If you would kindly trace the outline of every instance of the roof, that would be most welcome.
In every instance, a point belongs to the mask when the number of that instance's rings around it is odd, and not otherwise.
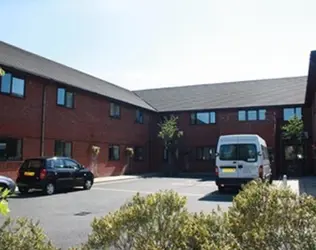
[[[49,79],[75,87],[104,96],[106,96],[127,103],[149,110],[155,111],[155,109],[132,92],[128,90],[90,75],[40,56],[1,41],[0,42],[0,65],[6,66],[38,76]]]
[[[302,105],[305,101],[305,97],[307,81],[307,76],[300,76],[298,77],[293,77],[273,79],[254,80],[248,81],[220,83],[187,86],[155,89],[141,90],[135,91],[136,94],[160,112],[200,110],[212,109],[235,108],[241,108],[267,106],[296,105]]]

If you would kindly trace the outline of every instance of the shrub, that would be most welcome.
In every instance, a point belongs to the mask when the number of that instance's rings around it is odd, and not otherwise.
[[[187,211],[185,207],[186,203],[186,198],[180,196],[176,193],[172,191],[163,191],[143,197],[138,194],[128,203],[121,207],[118,211],[109,214],[99,219],[94,219],[92,223],[92,232],[89,236],[88,242],[81,249],[105,249],[112,246],[116,249],[134,249],[155,250],[166,249],[170,250],[177,249],[217,249],[219,250],[232,249],[234,241],[230,243],[231,235],[226,229],[224,225],[224,219],[215,213],[209,215],[199,214],[192,214]],[[221,244],[225,241],[227,244]]]
[[[305,195],[298,196],[288,188],[272,186],[265,182],[257,181],[253,181],[247,185],[235,198],[232,205],[227,214],[229,223],[227,225],[242,249],[252,249],[256,250],[273,249],[316,249],[316,203],[315,199],[309,196]]]
[[[8,189],[6,189],[0,188],[0,214],[5,216],[6,215],[10,212],[8,205],[7,198],[10,192]]]
[[[12,218],[7,218],[3,224],[0,228],[0,249],[25,250],[54,250],[56,249],[47,239],[41,228],[38,225],[38,223],[34,223],[30,220],[23,218],[17,219],[16,221],[11,219]]]

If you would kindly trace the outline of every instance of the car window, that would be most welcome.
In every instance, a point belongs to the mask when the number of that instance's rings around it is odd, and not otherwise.
[[[239,160],[249,162],[255,162],[257,159],[257,154],[256,145],[254,144],[239,144]]]
[[[64,168],[64,163],[62,159],[54,159],[53,162],[54,168],[55,168],[59,169]]]
[[[65,167],[74,169],[78,169],[79,167],[77,163],[71,160],[67,159],[64,160],[65,164]]]
[[[29,160],[25,160],[21,167],[21,169],[37,168],[41,168],[44,164],[42,163],[45,162],[41,159],[33,159]]]

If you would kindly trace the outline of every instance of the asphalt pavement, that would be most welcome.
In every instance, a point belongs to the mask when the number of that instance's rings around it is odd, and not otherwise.
[[[91,190],[86,191],[80,189],[63,192],[50,196],[44,196],[37,192],[33,192],[27,196],[16,196],[9,199],[10,215],[14,218],[24,216],[31,218],[35,221],[39,220],[41,225],[45,232],[55,245],[64,249],[85,242],[91,230],[90,224],[94,217],[99,217],[116,210],[138,192],[143,195],[154,193],[160,190],[168,190],[172,189],[182,195],[187,197],[187,208],[193,212],[210,212],[218,206],[225,210],[229,207],[236,192],[232,191],[224,194],[219,194],[214,181],[205,179],[191,178],[169,178],[149,177],[144,178],[111,182],[97,183],[93,186]]]

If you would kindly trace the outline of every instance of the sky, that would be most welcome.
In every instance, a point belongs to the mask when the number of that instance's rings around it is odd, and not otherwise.
[[[316,49],[316,0],[310,0],[156,0],[0,0],[0,21],[1,27],[0,40],[85,72],[130,90],[246,80],[307,75],[310,51]]]

